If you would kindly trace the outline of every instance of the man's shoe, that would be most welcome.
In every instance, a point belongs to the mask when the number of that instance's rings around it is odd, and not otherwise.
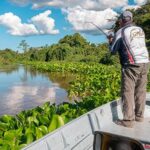
[[[118,120],[114,122],[118,125],[119,125],[130,128],[133,128],[135,122],[134,121],[133,119],[132,121],[126,120]]]
[[[139,122],[143,122],[144,120],[144,118],[142,117],[137,117],[136,115],[135,120],[135,121]]]

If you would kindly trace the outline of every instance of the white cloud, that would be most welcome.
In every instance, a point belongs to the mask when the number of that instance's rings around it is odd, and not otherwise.
[[[75,7],[77,8],[70,8],[64,11],[67,13],[67,20],[68,20],[70,24],[72,24],[74,30],[77,31],[78,31],[91,34],[101,34],[101,32],[92,24],[87,22],[92,22],[104,30],[107,28],[111,28],[114,23],[115,22],[110,22],[106,19],[111,19],[116,17],[117,15],[118,14],[111,9],[107,9],[103,11],[92,11],[84,9],[80,7]]]
[[[29,0],[8,0],[16,4],[23,6],[29,4]]]
[[[17,35],[21,36],[25,35],[38,34],[38,32],[33,24],[30,24],[22,23],[20,18],[12,13],[10,12],[8,13],[6,13],[2,15],[0,15],[0,25],[2,25],[8,28],[8,32],[12,35]]]
[[[9,0],[17,4],[21,5],[32,4],[32,8],[38,8],[46,6],[52,6],[62,8],[74,7],[79,6],[85,9],[94,10],[103,10],[107,8],[113,8],[127,5],[128,1],[129,0],[119,0],[115,1],[109,0],[41,0],[43,1],[39,0],[21,0],[23,1],[17,0]]]
[[[70,7],[74,7],[79,6],[85,9],[92,10],[103,10],[110,7],[111,8],[123,6],[127,5],[128,1],[129,0],[119,0],[115,1],[109,0],[101,1],[103,0],[73,0],[75,1],[71,0],[48,0],[44,2],[33,2],[33,8],[39,8],[45,6],[51,6],[65,8]]]
[[[129,6],[128,4],[128,0],[119,0],[115,1],[109,0],[41,0],[22,0],[24,1],[16,0],[9,0],[15,3],[20,5],[24,5],[31,4],[34,9],[40,8],[42,7],[49,6],[61,8],[61,10],[65,12],[67,15],[66,17],[68,21],[72,26],[75,31],[77,31],[92,34],[100,34],[96,27],[91,24],[84,22],[89,22],[89,21],[94,23],[103,29],[113,27],[111,26],[115,23],[114,22],[110,22],[106,19],[109,19],[114,18],[117,14],[116,12],[112,10],[112,8],[123,7],[123,10],[128,9],[137,9],[139,4],[140,5],[144,4],[147,0],[134,0],[137,5],[135,6]],[[38,15],[31,18],[30,23],[31,23],[35,26],[39,33],[40,34],[55,34],[59,33],[59,31],[55,29],[54,30],[55,24],[55,23],[54,19],[48,17],[51,13],[51,11],[47,11],[43,13]]]
[[[136,5],[143,5],[148,1],[146,0],[136,0],[134,1],[138,4]]]
[[[138,6],[139,5],[129,5],[127,6],[126,6],[122,9],[123,11],[128,10],[136,10],[142,7]]]
[[[44,13],[40,13],[40,14],[35,16],[31,18],[31,22],[35,25],[38,30],[40,34],[58,34],[59,32],[59,30],[56,30],[54,29],[55,25],[55,20],[49,17],[49,16],[51,13],[51,11],[49,10],[45,11]]]
[[[49,16],[51,13],[51,11],[49,10],[38,15],[33,17],[30,19],[30,23],[22,23],[21,19],[17,16],[10,12],[2,15],[0,15],[0,25],[2,25],[8,28],[8,33],[12,34],[10,35],[21,36],[37,35],[40,34],[58,34],[59,32],[59,30],[55,30],[54,28],[55,26],[55,22],[53,18],[49,17]]]

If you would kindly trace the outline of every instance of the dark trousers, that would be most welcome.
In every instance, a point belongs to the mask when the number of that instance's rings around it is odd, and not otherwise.
[[[149,65],[149,63],[143,63],[139,64],[132,64],[126,65],[122,67],[122,83],[121,90],[122,104],[122,108],[124,120],[134,120],[136,116],[137,117],[142,118],[144,117],[144,113],[146,98],[146,91],[147,77]]]

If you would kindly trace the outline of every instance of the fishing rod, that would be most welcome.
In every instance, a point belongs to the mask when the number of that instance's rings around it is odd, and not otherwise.
[[[103,29],[102,29],[97,25],[95,23],[88,21],[90,22],[85,22],[87,23],[91,23],[93,25],[100,31],[107,37],[111,36],[110,35],[104,32]],[[113,19],[109,19],[109,21],[115,21]]]
[[[108,36],[99,26],[92,22],[85,22],[87,23],[91,23],[93,25],[106,36]]]
[[[96,27],[98,29],[107,37],[109,36],[97,25],[92,22],[87,22],[85,23],[90,23]]]

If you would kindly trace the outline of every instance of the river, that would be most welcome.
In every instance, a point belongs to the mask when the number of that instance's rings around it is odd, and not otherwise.
[[[23,110],[28,109],[30,109],[43,104],[45,102],[50,101],[51,104],[55,103],[58,104],[64,102],[69,102],[69,100],[67,96],[67,89],[69,85],[69,82],[73,80],[76,77],[72,74],[52,73],[44,72],[46,73],[40,72],[30,67],[25,66],[21,65],[16,65],[14,66],[4,66],[0,68],[0,115],[6,114],[10,114],[13,115],[18,113]]]

